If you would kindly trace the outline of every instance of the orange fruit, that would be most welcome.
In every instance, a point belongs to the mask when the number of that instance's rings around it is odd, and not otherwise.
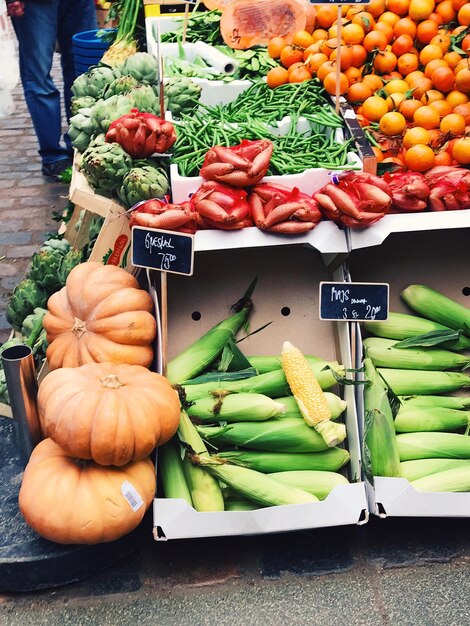
[[[398,15],[390,11],[385,11],[378,19],[378,23],[386,23],[393,27],[397,22],[400,18]]]
[[[383,87],[383,81],[380,77],[375,74],[367,74],[362,80],[363,83],[368,85],[371,89],[373,93]]]
[[[385,22],[377,22],[374,28],[374,31],[380,32],[384,34],[389,44],[392,41],[394,36],[394,32],[393,27],[389,24]]]
[[[266,76],[267,83],[269,87],[274,88],[287,83],[289,75],[288,76],[288,71],[285,67],[278,66],[277,67],[271,68],[268,72]]]
[[[442,25],[443,21],[441,16],[434,12],[432,13],[431,13],[428,19],[429,19],[435,22],[438,26]]]
[[[386,84],[384,89],[387,94],[398,93],[404,94],[409,88],[408,84],[405,80],[399,79],[393,79]]]
[[[398,58],[397,65],[398,71],[405,77],[412,72],[417,70],[419,64],[418,57],[411,53],[405,53]]]
[[[335,20],[335,21],[332,26],[328,29],[328,37],[326,38],[332,38],[337,37],[338,31],[338,20]],[[341,18],[340,24],[342,25],[348,23],[348,20],[345,18]]]
[[[424,74],[421,70],[417,70],[412,72],[405,77],[406,82],[410,85],[415,82],[419,81],[424,78]]]
[[[394,25],[394,30],[395,38],[403,34],[408,34],[414,39],[416,35],[417,29],[416,23],[409,17],[405,17],[398,20]]]
[[[452,5],[454,9],[454,10],[458,12],[460,8],[466,4],[467,4],[468,0],[452,0]]]
[[[465,119],[463,116],[456,113],[452,113],[442,118],[439,128],[443,133],[450,132],[454,135],[460,135],[464,134],[466,125],[465,123]]]
[[[365,34],[364,29],[358,24],[349,23],[342,28],[342,37],[346,45],[353,44],[359,44],[363,41]]]
[[[344,71],[344,73],[348,79],[349,84],[350,86],[355,83],[361,81],[361,73],[360,69],[352,66],[350,67]]]
[[[452,0],[444,0],[435,6],[434,12],[438,14],[442,19],[445,24],[456,20],[457,15],[457,11],[453,7]]]
[[[432,75],[435,70],[440,67],[448,67],[446,63],[443,59],[433,59],[426,65],[424,70],[424,74],[427,78],[431,78]]]
[[[409,53],[412,48],[414,44],[413,39],[410,35],[404,34],[398,37],[394,42],[392,46],[392,52],[398,57],[406,53]]]
[[[346,99],[350,102],[362,102],[368,98],[372,96],[372,91],[369,86],[361,82],[357,82],[351,85],[346,93]]]
[[[470,5],[468,2],[460,8],[457,15],[457,19],[460,25],[466,26],[470,25]]]
[[[316,73],[318,78],[322,81],[323,81],[327,74],[332,73],[330,72],[336,71],[336,63],[329,61],[328,61],[324,63],[318,68]]]
[[[319,51],[325,54],[329,57],[330,57],[333,51],[337,48],[338,42],[336,37],[333,37],[321,43]],[[341,44],[345,44],[344,43],[341,39]]]
[[[268,53],[271,58],[278,59],[280,56],[282,50],[287,44],[286,40],[282,37],[274,37],[269,40],[268,45]]]
[[[454,108],[460,105],[465,104],[469,102],[469,97],[465,94],[457,90],[453,90],[447,94],[446,99],[448,101],[452,108]]]
[[[419,100],[411,99],[405,99],[401,101],[398,110],[405,118],[410,123],[413,119],[414,112],[423,105]]]
[[[452,155],[454,159],[458,164],[462,165],[466,165],[470,164],[470,137],[467,137],[458,139],[454,144],[452,151]]]
[[[363,46],[367,52],[372,52],[372,50],[379,50],[384,51],[388,43],[387,39],[384,33],[377,31],[372,31],[366,34],[362,42]]]
[[[375,58],[373,64],[374,69],[380,74],[386,74],[393,71],[397,64],[398,59],[394,53],[390,51],[386,51],[382,52],[379,52]]]
[[[436,89],[444,93],[449,93],[454,87],[455,83],[455,79],[454,72],[449,68],[443,67],[439,67],[432,73],[431,78],[432,82]]]
[[[431,136],[428,130],[420,127],[414,127],[407,130],[406,131],[403,137],[403,146],[407,149],[411,148],[412,146],[420,144],[424,145],[429,144],[431,140]]]
[[[351,20],[353,24],[357,24],[361,26],[365,33],[372,31],[375,25],[375,19],[371,14],[366,11],[361,11],[355,15]]]
[[[395,92],[389,95],[386,99],[387,104],[389,112],[390,111],[397,110],[399,111],[399,106],[404,99],[405,101],[405,97],[403,93]]]
[[[444,99],[440,100],[437,100],[430,102],[430,106],[431,106],[436,110],[437,110],[439,114],[441,119],[445,116],[446,116],[452,113],[452,108],[448,101]]]
[[[363,113],[366,118],[371,121],[376,122],[380,120],[388,111],[388,106],[385,100],[378,96],[371,96],[364,101],[363,106]]]
[[[460,47],[467,55],[468,57],[470,54],[470,35],[467,35],[462,41],[460,45]]]
[[[428,105],[420,107],[416,110],[413,116],[413,121],[416,126],[419,126],[429,130],[439,127],[440,117],[438,111],[434,108]]]
[[[386,0],[386,9],[398,15],[406,15],[408,12],[410,4],[410,0]]]
[[[358,44],[352,44],[350,48],[352,56],[352,65],[357,68],[358,68],[365,63],[367,56],[367,52],[362,45]]]
[[[300,47],[305,49],[315,41],[312,35],[308,31],[304,30],[300,30],[295,32],[293,37],[292,44]]]
[[[470,94],[470,69],[464,68],[457,73],[455,77],[455,88],[465,94]]]
[[[312,75],[308,68],[303,64],[298,64],[298,65],[290,67],[288,71],[288,83],[298,83],[313,79],[312,78]]]
[[[328,73],[323,80],[323,84],[326,91],[331,95],[336,95],[336,71]],[[347,78],[344,73],[340,73],[339,78],[339,93],[343,94],[347,91],[349,87],[349,83]]]
[[[405,130],[406,126],[406,120],[402,114],[398,112],[387,112],[381,117],[379,122],[379,126],[381,133],[387,136],[392,136],[401,134]]]
[[[468,102],[466,103],[457,105],[454,109],[453,112],[463,116],[467,125],[469,125],[470,123],[470,103]]]
[[[461,59],[454,69],[454,73],[457,75],[461,70],[466,69],[470,69],[470,64],[468,59]]]
[[[448,51],[451,45],[451,40],[449,35],[445,34],[437,34],[437,35],[433,37],[429,43],[439,45],[444,53],[445,55]]]
[[[316,41],[320,41],[324,40],[328,38],[328,34],[326,30],[322,29],[317,29],[313,31],[312,36],[315,42]]]
[[[384,13],[386,9],[386,5],[385,0],[371,0],[371,2],[367,5],[367,9],[370,14],[375,18],[379,17]]]
[[[319,67],[329,59],[325,54],[319,52],[311,55],[307,59],[303,58],[308,68],[312,73],[316,73]]]
[[[416,99],[421,99],[425,93],[433,88],[433,84],[431,79],[425,77],[418,81],[414,81],[410,86],[413,90],[412,97]]]
[[[322,28],[330,28],[333,23],[337,18],[337,7],[333,5],[320,5],[316,10],[316,25]]]
[[[345,70],[349,68],[352,64],[352,54],[351,47],[347,46],[340,46],[341,50],[340,51],[340,64],[341,70]],[[332,62],[336,59],[337,53],[337,49],[334,49],[329,57]]]
[[[280,55],[280,59],[282,64],[285,68],[288,68],[295,63],[302,62],[303,60],[303,52],[301,49],[293,47],[293,46],[289,44],[283,48]]]
[[[433,150],[428,145],[417,144],[407,150],[404,158],[405,164],[411,171],[424,172],[433,167],[435,160],[435,156]]]
[[[419,55],[419,59],[422,65],[427,65],[431,61],[435,59],[442,59],[443,55],[443,52],[439,45],[433,44],[428,44],[420,51]]]
[[[450,153],[444,150],[442,150],[442,151],[436,154],[435,155],[434,166],[450,166],[452,163],[452,157]]]
[[[438,101],[446,99],[443,93],[439,91],[434,89],[429,89],[421,98],[421,102],[425,105],[430,105],[433,101]]]
[[[434,10],[435,6],[434,0],[411,0],[408,13],[409,17],[414,21],[419,22],[428,19],[431,14]]]
[[[417,40],[421,43],[426,44],[430,43],[432,38],[438,34],[438,25],[433,21],[428,19],[423,21],[418,24],[417,29],[416,36]]]

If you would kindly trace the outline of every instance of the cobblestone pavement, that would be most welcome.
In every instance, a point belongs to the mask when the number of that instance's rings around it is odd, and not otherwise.
[[[51,219],[52,212],[65,206],[68,187],[64,184],[52,182],[42,176],[37,141],[23,95],[21,84],[14,91],[15,112],[8,118],[0,118],[0,344],[7,339],[11,331],[5,315],[7,302],[12,290],[25,275],[32,254],[37,251],[43,242],[47,232],[57,230],[57,223]],[[54,59],[53,75],[57,85],[61,90],[61,78],[59,56]]]

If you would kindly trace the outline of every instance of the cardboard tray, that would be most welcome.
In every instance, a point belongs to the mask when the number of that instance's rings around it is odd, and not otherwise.
[[[318,282],[332,276],[342,281],[342,265],[333,272],[326,267],[322,255],[311,247],[293,244],[281,247],[232,249],[229,254],[224,250],[200,252],[195,257],[195,274],[190,278],[168,274],[168,359],[174,357],[208,329],[225,317],[230,307],[246,289],[255,276],[259,279],[253,298],[254,308],[250,321],[250,328],[255,329],[271,321],[270,326],[245,340],[240,346],[246,354],[279,354],[283,339],[289,339],[306,353],[315,354],[328,359],[338,359],[348,368],[351,363],[348,324],[342,323],[319,321]],[[184,501],[157,497],[154,501],[154,535],[156,540],[231,535],[248,535],[350,524],[364,523],[367,519],[365,484],[361,481],[360,450],[353,388],[345,385],[344,394],[348,407],[345,418],[348,434],[347,444],[352,458],[347,467],[352,484],[336,487],[325,501],[309,504],[272,507],[251,512],[228,512],[198,513]],[[158,282],[159,274],[153,274],[153,281]]]
[[[438,290],[465,306],[470,306],[470,223],[466,223],[468,228],[424,231],[418,235],[414,232],[391,233],[379,248],[355,250],[349,260],[352,281],[388,282],[390,286],[390,310],[405,313],[411,312],[400,298],[400,292],[410,284],[425,284]],[[376,477],[373,486],[366,482],[370,512],[382,517],[393,516],[426,517],[470,517],[470,493],[426,493],[416,491],[405,478]],[[363,399],[360,386],[356,391],[357,408],[361,438],[364,418]],[[356,367],[360,367],[362,351],[361,335],[360,330],[357,334],[356,353]],[[466,211],[448,212],[444,214],[457,213],[461,214]]]
[[[69,190],[69,198],[73,203],[102,217],[106,217],[110,212],[115,213],[121,213],[126,210],[122,205],[112,199],[96,194],[88,183],[85,176],[78,168],[78,162],[80,158],[79,152],[75,151],[72,173],[72,177]]]

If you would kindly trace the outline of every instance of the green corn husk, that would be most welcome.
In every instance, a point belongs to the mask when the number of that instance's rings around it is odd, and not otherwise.
[[[321,452],[311,453],[278,453],[254,451],[230,451],[218,453],[219,458],[262,472],[269,473],[283,471],[306,470],[322,470],[336,472],[348,462],[350,457],[349,452],[343,448],[334,447]]]
[[[250,500],[239,497],[231,497],[225,501],[225,511],[252,511],[257,509],[262,508],[260,505],[250,501]]]
[[[463,459],[419,459],[415,460],[405,461],[400,464],[400,477],[405,478],[411,482],[438,472],[444,471],[450,469],[470,466],[470,461]]]
[[[338,396],[330,392],[323,392],[328,403],[331,413],[330,419],[334,420],[340,417],[347,407],[347,402],[343,400]],[[283,417],[302,417],[302,416],[297,403],[293,396],[287,396],[280,398],[276,398],[276,401],[279,402],[285,406],[285,412],[283,413]]]
[[[289,485],[296,487],[313,494],[320,500],[324,500],[337,485],[349,484],[349,481],[341,474],[334,472],[315,470],[305,470],[301,471],[287,471],[271,473],[269,475],[277,480]]]
[[[262,473],[241,466],[233,465],[215,458],[198,457],[197,455],[192,457],[192,462],[199,464],[213,476],[249,500],[265,506],[274,506],[318,502],[318,498],[311,494],[291,486],[286,485]]]
[[[164,494],[166,498],[178,498],[186,500],[192,507],[193,504],[190,492],[184,475],[182,458],[179,452],[180,446],[178,441],[171,440],[158,449],[158,462]]]
[[[470,411],[465,411],[446,408],[417,407],[413,408],[406,408],[402,407],[398,412],[395,418],[394,424],[396,433],[434,431],[438,432],[447,431],[456,431],[470,426]]]
[[[364,465],[367,477],[371,482],[373,476],[382,476],[395,477],[399,475],[399,457],[393,420],[393,415],[389,400],[386,386],[378,374],[370,358],[364,358],[365,373],[369,382],[364,386],[364,403],[365,417],[363,446],[364,454]]]
[[[418,370],[394,369],[390,368],[377,368],[377,370],[385,380],[388,385],[396,395],[421,395],[447,393],[455,391],[462,388],[470,387],[470,377],[464,373],[456,372],[446,372]]]
[[[467,369],[470,365],[470,358],[451,351],[435,348],[394,348],[395,340],[372,337],[363,340],[364,351],[366,356],[370,357],[376,367],[429,370]]]
[[[418,491],[433,492],[466,492],[470,491],[470,463],[469,465],[434,473],[429,476],[424,477],[411,482],[411,486]]]
[[[462,330],[467,337],[470,337],[470,309],[454,301],[436,290],[424,285],[409,285],[400,295],[410,308],[425,317],[453,329]]]
[[[240,422],[221,427],[215,426],[198,426],[197,429],[201,437],[217,447],[239,447],[276,452],[317,452],[325,450],[328,446],[321,435],[306,425],[303,419],[295,418],[282,418],[261,422]],[[345,438],[346,432],[343,424],[335,424],[338,428],[337,435],[342,442]]]
[[[430,320],[413,315],[394,312],[389,312],[387,321],[370,321],[363,324],[368,334],[390,339],[401,340],[437,331],[449,331],[449,327]],[[456,350],[470,349],[470,338],[462,336],[458,339],[441,344],[443,347]]]
[[[422,396],[418,395],[416,396],[399,396],[399,399],[403,406],[408,408],[415,407],[431,407],[436,408],[440,407],[445,408],[450,408],[464,410],[470,407],[470,396],[448,396],[430,395]]]
[[[434,458],[443,458],[470,459],[470,437],[466,435],[460,434],[436,432],[417,432],[413,433],[398,434],[396,438],[400,457],[400,461],[405,461],[417,459]]]
[[[230,394],[219,397],[212,397],[200,398],[187,408],[187,412],[190,417],[194,418],[203,423],[215,423],[220,421],[233,422],[256,421],[264,421],[282,415],[285,411],[285,405],[278,401],[275,401],[267,396],[260,394],[243,393],[239,394]]]
[[[194,508],[199,512],[210,511],[224,511],[224,506],[223,495],[217,480],[213,476],[200,466],[194,465],[189,458],[189,453],[187,450],[183,460],[183,471],[191,496]],[[192,451],[196,453],[202,458],[210,458],[207,450],[195,427],[194,427],[186,413],[182,410],[178,432],[178,436],[181,442],[188,445]]]
[[[281,356],[259,356],[248,356],[247,359],[254,368],[261,374],[277,370],[282,368]],[[316,376],[324,368],[329,366],[336,371],[340,364],[336,361],[327,361],[320,357],[312,355],[305,356]]]

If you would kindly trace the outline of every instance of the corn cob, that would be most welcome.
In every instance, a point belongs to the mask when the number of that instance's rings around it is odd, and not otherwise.
[[[470,367],[470,358],[448,350],[433,348],[394,348],[395,340],[386,339],[374,337],[370,337],[363,341],[365,355],[371,358],[376,367],[429,370],[437,370],[464,369]]]
[[[402,298],[413,310],[427,318],[456,330],[462,330],[467,337],[470,337],[470,309],[458,303],[439,292],[429,287],[422,285],[410,285],[404,290],[400,294]]]
[[[420,395],[446,393],[455,391],[462,388],[470,387],[470,377],[464,373],[456,372],[445,372],[418,370],[413,370],[386,368],[377,368],[378,371],[392,390],[397,395]]]
[[[239,422],[224,426],[197,426],[197,430],[203,439],[218,447],[238,447],[275,452],[317,452],[327,449],[328,446],[320,434],[306,425],[303,419],[295,418],[283,418],[262,422]],[[342,441],[346,434],[344,425],[338,424],[342,429]]]
[[[310,471],[289,471],[270,473],[269,475],[277,480],[289,485],[296,487],[313,494],[320,500],[324,500],[337,485],[349,484],[349,481],[341,474],[334,472],[314,470]]]
[[[330,392],[323,392],[328,403],[331,413],[331,419],[338,419],[347,408],[347,403],[336,395]],[[276,401],[284,405],[285,411],[282,417],[302,417],[300,410],[294,397],[292,396],[287,396],[280,398],[276,398]]]
[[[392,412],[388,398],[386,386],[378,374],[371,360],[366,358],[364,364],[366,376],[369,382],[364,386],[364,405],[365,413],[364,436],[364,462],[369,461],[372,476],[382,476],[395,477],[399,475],[399,457],[396,439]]]
[[[435,473],[454,468],[470,466],[470,461],[463,459],[436,459],[421,459],[405,461],[400,464],[400,477],[405,478],[411,482],[418,479]]]
[[[180,446],[178,441],[171,440],[158,449],[158,462],[164,494],[166,498],[180,498],[185,500],[193,507],[191,495],[184,476],[182,459],[179,450]]]
[[[470,437],[466,435],[450,433],[434,432],[416,432],[412,433],[399,434],[396,438],[400,457],[400,461],[405,461],[417,459],[434,458],[470,459]]]
[[[390,312],[386,321],[370,321],[363,323],[367,333],[380,337],[391,339],[401,340],[436,331],[445,331],[451,330],[449,327],[427,319],[412,315],[394,312]],[[470,348],[470,338],[462,336],[459,339],[443,343],[442,346],[450,349],[461,350]]]
[[[218,453],[218,457],[243,466],[262,472],[274,472],[292,470],[322,470],[336,472],[349,461],[350,456],[347,450],[335,447],[320,452],[312,453],[278,453],[254,451],[230,451]]]
[[[286,485],[262,473],[243,467],[229,464],[214,457],[208,458],[195,455],[191,458],[193,463],[198,464],[220,481],[228,485],[238,493],[252,501],[263,506],[274,506],[294,504],[300,504],[319,501],[314,495],[291,486]]]
[[[431,395],[423,396],[417,395],[419,396],[400,396],[399,399],[403,406],[407,408],[416,407],[428,407],[439,408],[437,407],[459,409],[463,410],[470,407],[470,396],[465,397],[463,396],[447,396]]]
[[[260,374],[282,369],[282,356],[259,356],[248,356],[247,359],[250,363],[257,371]],[[318,376],[319,372],[324,368],[329,367],[336,371],[340,367],[341,367],[337,361],[327,361],[320,357],[309,355],[304,355],[315,375]]]
[[[329,447],[335,446],[342,441],[344,437],[336,424],[331,419],[331,411],[322,389],[301,351],[286,340],[281,350],[282,365],[287,381],[305,422],[308,426],[314,428],[321,436]]]
[[[183,462],[183,469],[194,507],[198,512],[209,511],[224,511],[224,503],[222,493],[219,485],[217,481],[213,476],[200,466],[193,465],[189,459],[187,450]],[[184,411],[181,414],[178,432],[178,437],[183,444],[187,444],[190,448],[202,458],[210,458],[205,446],[197,431]]]
[[[203,423],[212,423],[220,421],[234,422],[245,421],[263,421],[273,417],[277,417],[281,415],[285,412],[285,407],[283,403],[275,401],[267,396],[260,394],[248,394],[241,393],[239,394],[230,394],[218,397],[211,397],[201,398],[195,401],[187,410],[189,416]]]
[[[254,503],[247,499],[244,499],[240,497],[236,498],[234,497],[226,500],[225,503],[225,511],[249,511],[256,510],[259,508],[263,508],[259,505]]]
[[[436,431],[440,432],[445,431],[456,431],[462,428],[467,428],[470,424],[470,411],[465,411],[446,408],[417,407],[415,408],[401,408],[396,415],[394,423],[396,433],[415,432]]]
[[[469,465],[434,473],[429,476],[424,477],[411,482],[411,486],[418,491],[433,492],[466,492],[470,491],[470,463]]]

